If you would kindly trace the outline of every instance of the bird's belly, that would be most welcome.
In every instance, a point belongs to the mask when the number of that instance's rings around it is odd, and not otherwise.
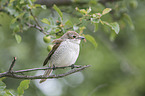
[[[63,47],[63,43],[55,52],[51,58],[50,63],[55,65],[56,66],[67,66],[71,65],[75,63],[78,57],[79,53],[79,45],[77,44],[73,45],[75,44],[69,45],[68,43],[66,47],[66,45],[64,46]]]

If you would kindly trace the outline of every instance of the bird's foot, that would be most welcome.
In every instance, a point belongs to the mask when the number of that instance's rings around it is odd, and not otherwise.
[[[71,67],[71,69],[74,69],[74,64],[72,64]]]
[[[53,70],[56,70],[56,68],[54,64],[53,65]]]

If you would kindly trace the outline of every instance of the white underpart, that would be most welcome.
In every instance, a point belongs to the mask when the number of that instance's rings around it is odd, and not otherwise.
[[[50,64],[57,66],[67,66],[71,65],[75,63],[78,57],[80,48],[79,43],[80,45],[80,40],[78,39],[68,39],[64,41],[60,44],[60,45],[56,50],[54,53],[51,57],[49,63],[50,61]]]

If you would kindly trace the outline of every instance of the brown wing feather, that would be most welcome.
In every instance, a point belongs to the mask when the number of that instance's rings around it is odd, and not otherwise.
[[[48,62],[55,51],[59,46],[61,44],[62,40],[58,39],[60,40],[56,39],[58,40],[54,41],[56,44],[55,44],[50,52],[45,60],[43,64],[44,67]]]

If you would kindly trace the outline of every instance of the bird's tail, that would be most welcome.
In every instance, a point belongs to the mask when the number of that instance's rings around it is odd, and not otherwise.
[[[50,70],[46,70],[43,76],[48,76],[52,73],[53,69],[48,69]],[[47,80],[45,79],[41,79],[39,83],[41,83]]]

